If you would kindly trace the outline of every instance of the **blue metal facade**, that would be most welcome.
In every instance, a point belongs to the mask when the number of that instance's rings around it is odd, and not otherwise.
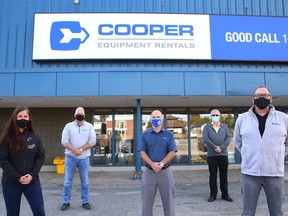
[[[270,16],[288,16],[288,0],[231,0],[227,1],[221,0],[99,0],[80,0],[80,4],[74,4],[74,0],[0,0],[0,97],[22,97],[39,96],[44,97],[83,96],[121,96],[125,95],[136,96],[203,96],[207,95],[228,96],[241,96],[250,95],[256,85],[264,84],[268,86],[274,95],[287,96],[288,88],[287,82],[288,78],[288,64],[284,62],[229,62],[207,61],[122,61],[111,61],[107,60],[99,61],[32,61],[32,50],[34,13],[81,12],[119,12],[164,13],[211,14]],[[161,80],[157,88],[150,83],[153,78]],[[74,87],[77,82],[85,83],[85,87],[79,88]],[[212,80],[208,87],[202,84],[208,80]]]
[[[288,107],[288,62],[203,61],[149,60],[116,60],[32,61],[34,13],[96,12],[151,13],[209,14],[224,15],[278,16],[283,17],[288,16],[288,0],[80,0],[80,4],[74,4],[74,0],[0,0],[0,108],[6,107],[13,108],[17,102],[9,103],[10,99],[28,98],[39,99],[38,103],[33,107],[42,107],[41,98],[59,98],[80,97],[100,97],[110,101],[110,96],[118,97],[122,99],[126,96],[132,97],[135,102],[131,107],[136,108],[137,100],[137,121],[140,122],[141,108],[147,106],[154,107],[153,101],[165,96],[188,97],[192,100],[199,97],[218,97],[231,99],[240,96],[250,96],[256,86],[264,84],[269,87],[274,96],[278,96],[278,106]],[[192,107],[189,103],[183,105],[183,101],[176,99],[173,105],[175,107]],[[55,144],[50,146],[52,137],[43,140],[48,149],[57,148]],[[140,171],[140,155],[135,153],[136,171]],[[224,107],[228,105],[234,107],[249,106],[240,102],[236,104],[227,103]],[[134,135],[136,141],[140,139],[141,128],[137,128]],[[146,97],[150,97],[152,102],[147,105],[142,101]],[[112,108],[119,107],[119,100],[114,100]],[[95,108],[102,105],[96,102],[88,106]],[[67,107],[64,99],[59,107]],[[213,102],[208,100],[208,106],[214,106]],[[44,129],[47,125],[42,126],[43,134],[47,134]],[[8,105],[3,106],[3,101],[8,101]],[[157,85],[151,81],[158,80]],[[240,154],[236,154],[237,159]]]

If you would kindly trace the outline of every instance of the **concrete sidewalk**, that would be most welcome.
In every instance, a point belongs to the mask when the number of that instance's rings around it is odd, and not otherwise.
[[[138,180],[133,180],[134,172],[133,168],[115,168],[91,168],[90,175],[90,195],[92,211],[85,210],[81,207],[80,190],[80,184],[78,172],[75,176],[72,196],[71,207],[65,212],[59,211],[62,204],[63,175],[54,172],[42,171],[40,173],[45,202],[46,214],[49,216],[76,215],[123,216],[140,216],[142,207],[141,198],[141,182]],[[219,193],[217,200],[211,203],[207,202],[209,195],[209,188],[208,184],[209,176],[207,165],[186,167],[173,166],[176,189],[176,216],[225,215],[241,215],[242,206],[240,181],[241,175],[239,165],[230,165],[229,172],[229,194],[235,201],[230,203],[221,199]],[[262,216],[269,215],[264,193],[262,191],[258,202],[257,215]],[[163,212],[162,205],[159,193],[157,193],[154,206],[154,216],[162,216]],[[23,196],[21,210],[21,216],[31,216],[32,212],[25,198]],[[6,215],[5,205],[3,199],[2,190],[0,190],[0,215]],[[288,202],[284,203],[284,214],[288,216]],[[288,200],[288,195],[285,190],[285,200]],[[285,180],[285,185],[288,185],[287,174]]]

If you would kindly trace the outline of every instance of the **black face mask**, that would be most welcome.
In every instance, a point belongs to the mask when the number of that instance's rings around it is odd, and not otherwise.
[[[266,99],[262,97],[261,97],[257,99],[254,99],[254,105],[258,107],[259,109],[263,109],[267,108],[267,105],[268,107],[270,103],[270,99]]]
[[[81,121],[85,119],[85,116],[83,115],[76,115],[76,119],[79,121]]]
[[[17,123],[18,127],[23,128],[27,127],[29,123],[29,120],[23,119],[19,119],[21,120],[17,120]]]

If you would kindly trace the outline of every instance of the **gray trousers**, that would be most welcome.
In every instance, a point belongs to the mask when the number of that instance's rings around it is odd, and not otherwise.
[[[166,216],[175,216],[175,192],[174,179],[172,171],[170,168],[164,169],[157,173],[150,169],[146,168],[143,173],[141,182],[142,190],[142,206],[143,204],[142,212],[142,216],[153,216],[153,206],[158,186],[159,190],[163,206],[164,214]]]
[[[284,199],[284,177],[272,177],[254,176],[242,174],[242,181],[243,209],[242,216],[254,216],[256,212],[257,204],[260,192],[263,186],[265,192],[270,216],[283,216],[282,206]]]

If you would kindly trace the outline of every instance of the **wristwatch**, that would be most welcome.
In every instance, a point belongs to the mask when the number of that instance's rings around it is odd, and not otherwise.
[[[81,153],[83,152],[82,148],[79,149]]]
[[[162,169],[164,167],[164,163],[162,162],[159,163],[159,164]]]

